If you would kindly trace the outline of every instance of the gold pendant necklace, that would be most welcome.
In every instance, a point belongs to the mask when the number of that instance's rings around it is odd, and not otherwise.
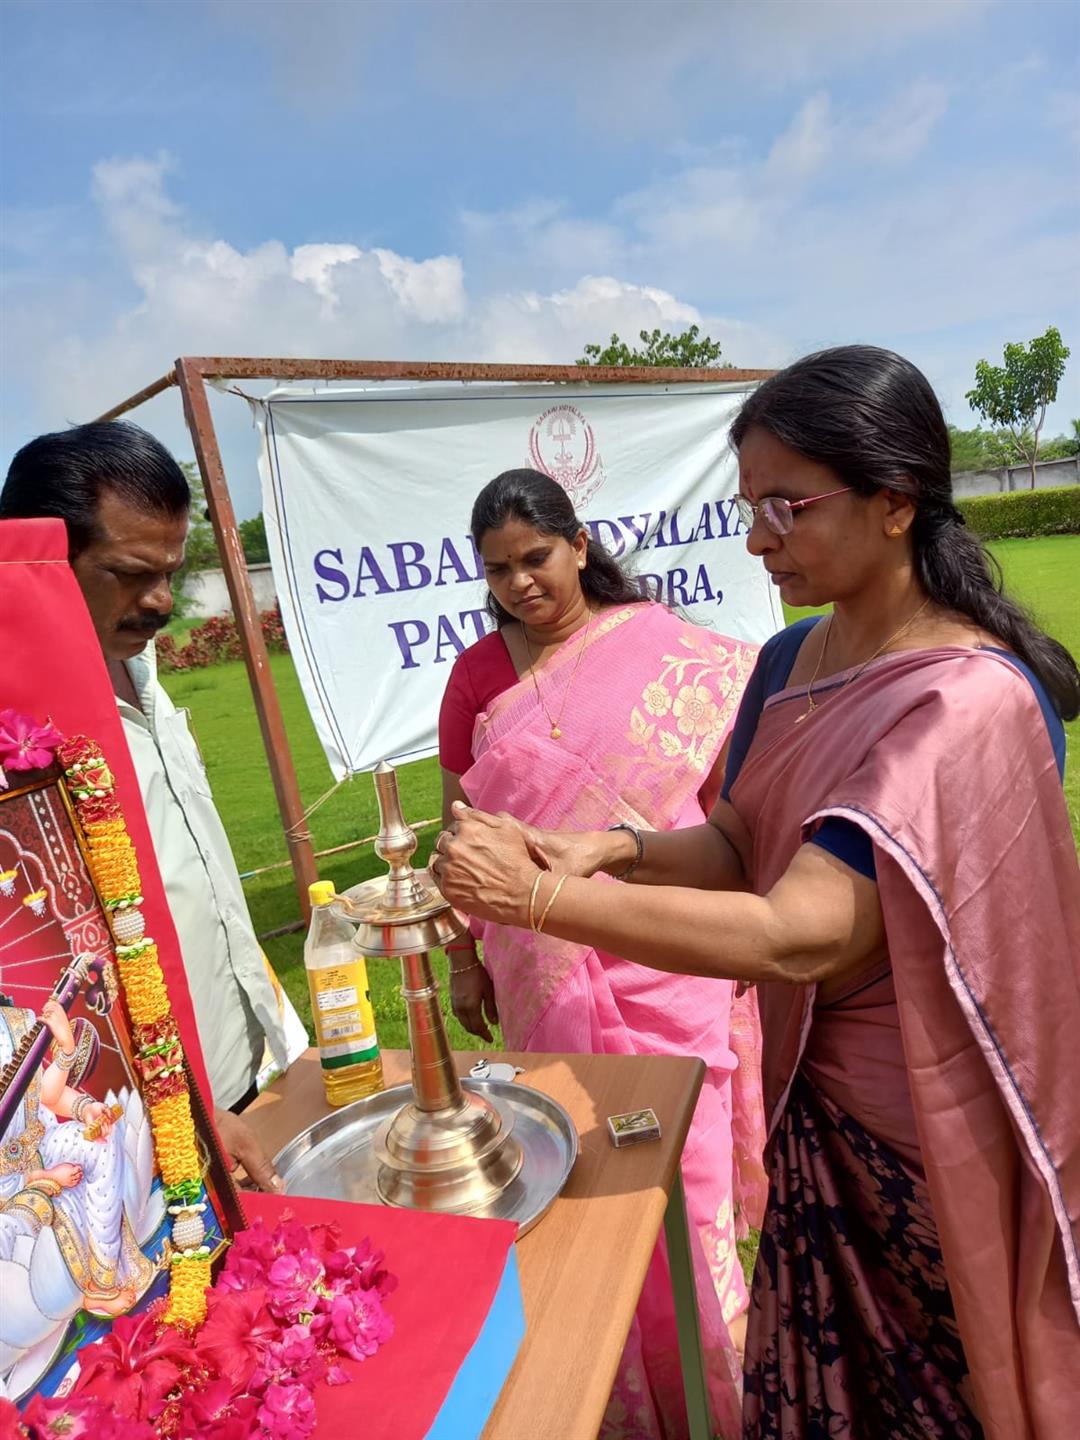
[[[550,736],[554,741],[562,737],[561,721],[572,684],[586,647],[593,614],[590,608],[576,660],[564,690],[562,701],[557,717],[552,715],[543,698],[537,677],[530,644],[525,625],[521,626],[523,636],[529,661],[529,668],[538,702],[548,720],[550,727]]]
[[[873,661],[877,658],[893,643],[907,633],[930,603],[928,596],[907,621],[894,632],[822,703],[826,703],[860,676]],[[800,724],[816,711],[819,707],[813,696],[813,687],[817,680],[824,658],[831,632],[831,623],[833,616],[831,612],[826,622],[826,631],[814,670],[807,688],[807,709],[797,717],[795,723]]]

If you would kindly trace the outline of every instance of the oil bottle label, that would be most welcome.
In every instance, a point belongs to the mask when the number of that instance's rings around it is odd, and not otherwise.
[[[365,963],[361,960],[308,972],[313,1014],[322,1066],[326,1069],[335,1069],[376,1059],[379,1053]]]

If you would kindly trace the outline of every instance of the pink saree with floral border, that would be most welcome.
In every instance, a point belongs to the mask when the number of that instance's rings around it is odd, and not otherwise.
[[[1007,660],[991,652],[952,648],[896,654],[814,690],[820,707],[807,718],[805,687],[791,687],[768,699],[730,799],[754,836],[754,890],[766,894],[820,820],[837,816],[861,828],[872,842],[888,952],[838,994],[778,983],[758,986],[764,1038],[764,1082],[771,1188],[754,1286],[747,1354],[744,1419],[746,1440],[802,1440],[816,1436],[985,1437],[989,1440],[1065,1440],[1077,1433],[1080,1347],[1080,871],[1047,729],[1029,681]]]
[[[539,671],[540,684],[559,701],[569,685],[556,741],[530,678],[519,681],[475,720],[472,766],[461,779],[470,802],[489,811],[503,810],[544,828],[597,829],[622,821],[644,830],[663,830],[703,823],[699,794],[730,729],[758,649],[695,627],[651,603],[605,612],[594,626],[580,668],[576,636]],[[702,1057],[708,1069],[681,1165],[692,1233],[697,1236],[696,1279],[713,1404],[719,1435],[737,1436],[740,1423],[740,1365],[726,1325],[747,1307],[746,1290],[734,1240],[762,1215],[765,1191],[759,1030],[753,994],[736,1001],[731,982],[668,975],[594,950],[516,929],[476,923],[486,965],[493,978],[506,1046],[542,1052],[688,1054]],[[602,1440],[680,1440],[686,1425],[669,1275],[662,1240],[650,1268],[605,1421]]]

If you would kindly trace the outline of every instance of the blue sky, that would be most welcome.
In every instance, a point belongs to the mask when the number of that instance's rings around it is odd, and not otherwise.
[[[1053,434],[1080,410],[1080,6],[1070,1],[864,0],[487,3],[324,3],[319,0],[129,0],[119,3],[6,0],[0,7],[2,160],[0,466],[32,434],[92,416],[166,370],[177,353],[309,354],[364,357],[572,361],[587,340],[700,321],[735,365],[776,365],[818,346],[858,339],[893,346],[926,369],[956,424],[974,423],[963,400],[977,360],[1057,324],[1075,353],[1047,430]],[[238,512],[258,509],[253,439],[239,400],[215,400]],[[138,413],[185,459],[190,453],[174,392]]]

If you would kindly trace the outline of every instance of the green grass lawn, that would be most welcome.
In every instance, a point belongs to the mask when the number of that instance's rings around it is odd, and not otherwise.
[[[992,542],[989,547],[1002,566],[1008,591],[1027,608],[1041,627],[1066,646],[1074,656],[1080,657],[1080,536],[1050,536],[1032,539],[1009,539]],[[1066,724],[1067,754],[1065,794],[1074,836],[1080,849],[1080,718]],[[798,609],[784,606],[788,622],[817,612],[811,609]]]
[[[244,667],[239,662],[162,678],[176,705],[188,707],[239,869],[244,872],[287,858],[285,844]],[[992,548],[1002,563],[1011,591],[1029,606],[1041,624],[1076,654],[1080,654],[1080,608],[1076,578],[1080,570],[1080,536],[994,542]],[[333,783],[288,656],[270,656],[305,805],[311,805]],[[378,824],[371,777],[361,776],[346,784],[310,818],[316,850],[372,835]],[[290,868],[283,868],[246,882],[245,888],[256,930],[261,933],[293,922],[299,912]],[[369,961],[377,1023],[383,1045],[401,1048],[406,1042],[405,1017],[396,962]],[[437,761],[433,758],[403,767],[400,773],[404,810],[412,824],[438,816],[441,802]],[[302,934],[293,934],[265,942],[266,951],[306,1024],[311,1022],[302,958]],[[369,846],[320,861],[322,877],[334,880],[339,890],[385,871]],[[1074,832],[1080,845],[1080,783],[1076,757],[1080,751],[1080,720],[1068,725],[1069,755],[1065,788]],[[448,1016],[451,1043],[461,1050],[479,1045]],[[438,827],[419,831],[418,865],[425,862]],[[435,966],[445,979],[445,958],[438,955]]]

